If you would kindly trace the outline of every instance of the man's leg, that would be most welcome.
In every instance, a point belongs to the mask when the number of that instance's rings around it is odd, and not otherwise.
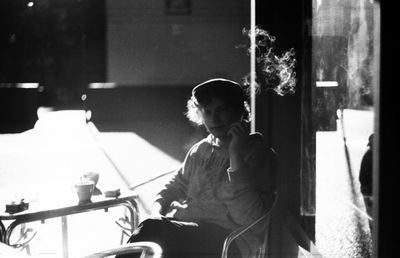
[[[224,240],[228,232],[222,228],[212,224],[201,224],[200,227],[197,223],[189,222],[183,222],[162,218],[160,219],[150,219],[146,220],[139,225],[138,231],[129,238],[128,242],[149,241],[159,244],[163,250],[163,258],[201,258],[209,258],[220,257]],[[141,256],[136,254],[134,255],[118,256],[118,258],[139,257]]]
[[[128,240],[128,243],[143,241],[149,241],[154,242],[160,245],[162,249],[163,253],[163,258],[174,257],[188,257],[183,254],[185,251],[185,245],[184,241],[188,239],[190,232],[195,231],[198,226],[196,223],[190,223],[174,221],[164,218],[158,219],[148,219],[142,222],[137,229]],[[131,258],[140,257],[140,254],[127,254],[118,256],[115,258]]]

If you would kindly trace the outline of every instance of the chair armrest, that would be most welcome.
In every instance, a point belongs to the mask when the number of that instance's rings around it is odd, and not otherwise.
[[[229,234],[225,239],[223,247],[222,256],[223,258],[227,258],[229,246],[236,238],[240,236],[253,227],[263,221],[269,218],[269,212],[266,213],[251,223],[247,225],[240,227]]]
[[[222,258],[227,258],[229,246],[234,240],[255,226],[262,222],[266,222],[270,220],[272,216],[272,214],[276,205],[278,197],[277,193],[275,191],[274,196],[274,201],[270,209],[267,211],[261,216],[250,223],[242,226],[238,228],[233,231],[226,237],[224,242],[222,254]]]
[[[161,258],[162,256],[162,249],[157,243],[145,241],[140,241],[142,242],[137,242],[126,244],[111,248],[101,251],[87,255],[81,258],[102,258],[107,257],[113,255],[118,255],[134,253],[142,253],[141,257],[148,258]]]

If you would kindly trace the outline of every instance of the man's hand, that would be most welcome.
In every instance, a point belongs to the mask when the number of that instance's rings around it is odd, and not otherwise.
[[[175,201],[174,200],[171,204],[166,216],[169,217],[173,217],[175,213],[179,210],[187,208],[187,204],[183,204],[179,202]]]
[[[235,170],[244,166],[244,161],[241,153],[249,135],[250,130],[250,126],[249,123],[242,121],[238,122],[236,122],[232,124],[227,134],[230,138],[229,144],[228,147],[228,151],[230,158],[230,169]]]

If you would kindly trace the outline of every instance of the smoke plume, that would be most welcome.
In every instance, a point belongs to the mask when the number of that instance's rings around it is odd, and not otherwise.
[[[295,93],[296,81],[296,74],[294,70],[296,62],[294,49],[284,52],[282,55],[276,54],[275,43],[276,38],[267,31],[256,26],[255,33],[256,73],[256,93],[263,91],[271,90],[275,91],[278,95],[282,96]],[[250,73],[244,77],[244,84],[248,91],[250,91]],[[242,33],[250,38],[250,31],[244,28]],[[249,46],[246,53],[250,54],[251,50]]]

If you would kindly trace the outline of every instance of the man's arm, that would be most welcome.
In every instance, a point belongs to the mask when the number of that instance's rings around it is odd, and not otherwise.
[[[235,222],[241,225],[245,224],[261,216],[264,212],[268,210],[272,204],[273,200],[273,196],[276,186],[275,156],[268,148],[261,144],[257,144],[244,159],[244,163],[241,168],[234,170],[228,170],[229,182],[226,183],[226,188],[225,203],[227,206],[230,215]]]
[[[194,156],[193,149],[197,146],[195,145],[188,152],[182,165],[177,172],[175,176],[158,194],[156,200],[153,205],[152,213],[156,216],[165,216],[169,212],[171,203],[175,201],[186,198],[188,185],[190,179],[193,163]]]

